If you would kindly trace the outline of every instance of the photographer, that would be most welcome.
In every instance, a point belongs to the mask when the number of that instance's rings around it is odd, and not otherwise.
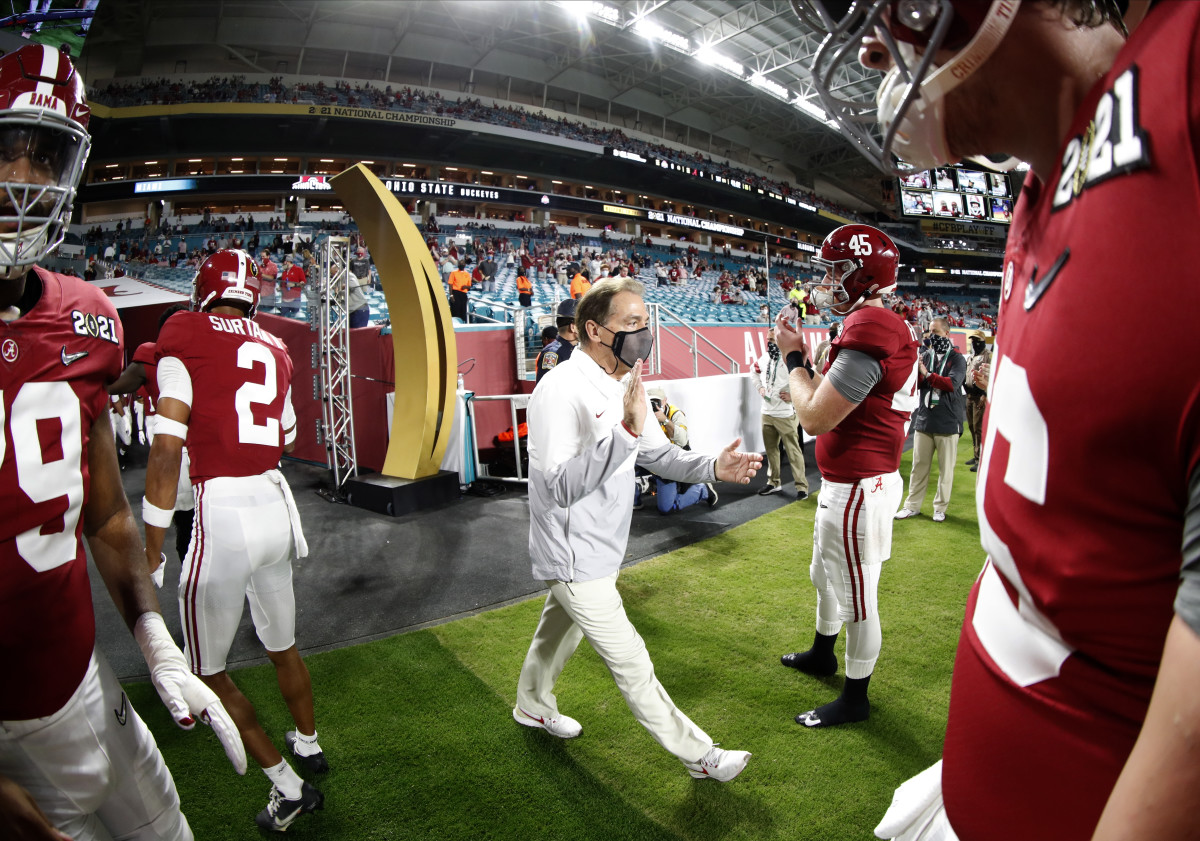
[[[680,510],[702,501],[707,501],[710,507],[715,506],[718,497],[712,483],[690,484],[666,480],[655,476],[656,504],[659,512],[664,514]],[[685,450],[690,450],[687,421],[686,416],[681,409],[667,402],[665,392],[658,386],[646,390],[653,413],[668,440]],[[635,489],[635,507],[640,507],[641,501],[641,480]]]
[[[966,396],[966,419],[972,435],[973,449],[972,458],[966,462],[972,472],[977,472],[981,453],[984,411],[986,407],[988,381],[992,356],[988,349],[984,333],[980,330],[975,330],[968,334],[971,345],[972,353],[967,360],[965,384]]]
[[[966,374],[966,361],[949,339],[949,321],[943,316],[932,320],[928,349],[922,350],[919,359],[919,404],[912,416],[913,454],[908,495],[903,506],[895,515],[895,519],[904,520],[918,515],[925,496],[933,458],[936,451],[939,473],[937,489],[933,502],[933,522],[944,522],[952,490],[955,459],[964,416],[963,385]]]

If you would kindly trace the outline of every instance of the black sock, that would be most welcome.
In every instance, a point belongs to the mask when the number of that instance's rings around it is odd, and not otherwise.
[[[838,668],[837,659],[834,653],[834,647],[838,634],[830,635],[821,634],[818,630],[815,635],[812,647],[806,652],[783,655],[780,660],[784,665],[814,676],[830,676],[836,673]]]
[[[870,707],[867,695],[870,676],[859,679],[846,679],[842,693],[837,699],[814,710],[809,711],[796,717],[797,723],[810,727],[825,727],[868,720]]]

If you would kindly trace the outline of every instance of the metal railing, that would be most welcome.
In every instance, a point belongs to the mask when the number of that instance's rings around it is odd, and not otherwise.
[[[740,367],[738,362],[695,328],[688,325],[684,319],[661,303],[649,303],[651,329],[654,337],[654,346],[648,363],[650,367],[648,374],[660,374],[662,370],[661,358],[662,336],[664,332],[686,345],[692,358],[692,377],[699,377],[699,363],[702,358],[719,371],[726,372],[725,365],[701,349],[702,342],[719,358],[723,358],[728,365],[728,373],[739,373]],[[676,322],[684,335],[663,323],[664,315]]]

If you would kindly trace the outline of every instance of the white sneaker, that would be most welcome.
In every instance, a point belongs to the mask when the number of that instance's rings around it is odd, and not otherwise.
[[[720,782],[728,782],[737,777],[746,766],[752,754],[745,751],[730,751],[724,750],[714,745],[707,754],[694,763],[684,763],[691,776],[698,779],[714,779]]]
[[[910,510],[902,507],[894,516],[894,520],[902,520],[918,516],[919,512]]]
[[[932,516],[932,521],[938,523],[946,521],[946,514],[943,512],[935,512]]]
[[[543,729],[559,738],[568,739],[578,737],[582,731],[582,725],[573,718],[563,715],[545,718],[528,714],[518,706],[513,708],[513,717],[518,723],[528,727]]]

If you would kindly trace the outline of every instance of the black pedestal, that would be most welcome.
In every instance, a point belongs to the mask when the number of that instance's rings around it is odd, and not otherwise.
[[[372,511],[393,516],[397,516],[438,506],[458,499],[460,495],[458,473],[440,470],[436,475],[419,479],[411,480],[376,474],[355,477],[348,480],[343,488],[349,504]]]

